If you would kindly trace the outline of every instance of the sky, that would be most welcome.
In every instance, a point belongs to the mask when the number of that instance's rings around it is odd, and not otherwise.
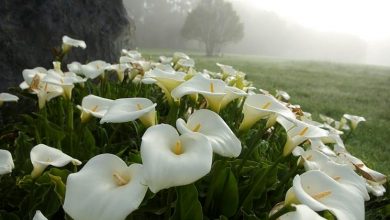
[[[390,37],[390,0],[231,0],[243,4],[250,4],[257,8],[264,10],[272,11],[289,21],[300,24],[300,25],[320,31],[346,33],[355,35],[369,42],[379,41]]]

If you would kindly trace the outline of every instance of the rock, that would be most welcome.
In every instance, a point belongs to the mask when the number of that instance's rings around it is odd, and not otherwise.
[[[0,91],[4,91],[10,86],[18,86],[22,79],[22,70],[26,68],[33,68],[39,66],[50,68],[54,57],[51,49],[61,45],[63,35],[67,35],[73,38],[84,40],[87,45],[87,50],[77,49],[72,50],[70,55],[63,62],[68,63],[72,61],[86,62],[97,59],[101,59],[110,62],[116,62],[120,54],[120,49],[133,47],[133,38],[135,30],[134,22],[129,18],[121,0],[45,0],[0,0],[0,7]]]

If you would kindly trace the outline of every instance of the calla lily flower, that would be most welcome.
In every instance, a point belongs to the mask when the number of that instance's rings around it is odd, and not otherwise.
[[[76,61],[73,62],[67,65],[67,67],[69,71],[79,75],[83,75],[81,65],[82,67],[82,64]]]
[[[276,92],[275,97],[279,100],[288,102],[290,99],[291,98],[289,94],[286,92],[282,90],[276,90]]]
[[[286,200],[286,204],[291,202],[295,199],[301,203],[306,205],[315,211],[319,211],[328,210],[335,215],[337,219],[350,220],[364,220],[364,200],[360,193],[356,193],[356,189],[351,187],[346,187],[324,173],[317,170],[312,170],[296,176],[293,180],[293,188],[287,193]]]
[[[218,63],[215,64],[221,69],[222,75],[222,79],[226,79],[229,76],[235,76],[237,72],[237,70],[236,70],[231,66]]]
[[[142,138],[141,149],[141,153],[144,169],[145,180],[151,191],[156,193],[162,189],[189,184],[194,182],[201,178],[210,172],[212,161],[212,148],[209,141],[204,135],[195,133],[187,133],[180,136],[174,127],[166,124],[161,124],[150,127],[145,133]]]
[[[33,220],[48,220],[42,213],[40,210],[37,210],[33,218]]]
[[[9,151],[0,149],[0,175],[7,174],[7,173],[11,173],[12,169],[14,168],[14,164],[11,153]]]
[[[86,44],[83,40],[79,40],[71,38],[65,35],[62,39],[63,44],[62,45],[63,52],[65,53],[69,51],[71,47],[79,47],[83,49],[84,49],[86,48]]]
[[[242,149],[240,140],[239,140],[224,121],[219,115],[212,111],[205,109],[201,109],[196,111],[188,118],[187,123],[182,119],[179,118],[176,123],[176,126],[180,133],[184,134],[187,133],[193,133],[198,132],[201,134],[205,135],[210,142],[214,152],[222,156],[229,157],[236,157],[240,155]]]
[[[187,54],[180,52],[176,52],[173,54],[172,61],[175,65],[180,59],[190,59],[190,58]]]
[[[79,108],[82,112],[80,118],[81,116],[81,121],[84,122],[88,121],[91,116],[91,115],[97,118],[102,118],[106,113],[109,108],[110,108],[114,101],[112,100],[93,95],[88,95],[83,98],[81,106],[77,104],[77,108]]]
[[[135,50],[130,50],[122,49],[122,52],[121,50],[122,55],[126,56],[133,59],[134,60],[141,60],[142,58],[142,54]]]
[[[55,148],[53,148],[43,144],[39,144],[32,148],[32,149],[30,153],[30,158],[34,168],[31,174],[32,177],[34,178],[40,175],[44,170],[47,166],[51,165],[57,167],[62,167],[66,165],[71,162],[72,164],[77,165],[81,165],[81,162],[78,160],[73,158],[59,150]]]
[[[47,71],[45,68],[41,67],[37,67],[33,69],[24,69],[22,73],[22,74],[24,81],[18,86],[22,89],[29,89],[31,90],[41,88],[45,86],[43,85],[42,85],[41,81],[47,73]]]
[[[288,108],[283,104],[271,95],[255,94],[256,95],[251,95],[247,97],[244,103],[243,111],[244,117],[242,122],[240,125],[240,131],[247,130],[255,124],[258,120],[265,118],[275,119],[278,113],[287,117],[295,118],[295,114]],[[270,121],[267,127],[271,127],[274,122]]]
[[[366,182],[361,176],[357,175],[353,169],[347,165],[343,164],[338,164],[333,161],[327,156],[320,152],[315,150],[309,150],[300,155],[304,162],[305,170],[320,170],[338,182],[344,185],[351,187],[355,187],[360,193],[367,202],[370,198],[366,188]]]
[[[329,132],[320,128],[303,122],[293,118],[288,118],[280,114],[277,118],[277,122],[281,125],[283,126],[287,133],[287,140],[283,150],[283,155],[285,156],[289,155],[294,148],[303,142],[309,139],[316,138],[318,138],[328,136]]]
[[[44,77],[42,81],[52,85],[61,86],[63,90],[63,94],[66,99],[71,99],[72,91],[72,90],[75,86],[74,87],[74,83],[81,83],[86,81],[86,79],[82,79],[81,77],[77,76],[73,73],[69,72],[62,75],[56,73],[55,71],[49,70],[47,75]]]
[[[74,219],[81,220],[87,220],[91,219],[98,220],[120,220],[125,219],[128,215],[139,207],[147,191],[147,187],[143,183],[143,171],[141,164],[133,164],[129,166],[121,159],[115,155],[109,154],[101,154],[90,159],[80,171],[69,175],[67,181],[65,199],[63,207],[66,213]]]
[[[332,118],[328,116],[321,114],[319,114],[320,119],[325,123],[329,125],[331,125],[335,120]]]
[[[350,121],[351,125],[351,127],[353,130],[356,129],[357,125],[361,122],[365,122],[367,120],[364,117],[347,114],[344,114],[343,117],[344,118],[349,121]]]
[[[116,64],[112,65],[108,66],[107,65],[106,70],[114,70],[117,74],[117,76],[120,82],[122,82],[124,79],[124,75],[125,77],[124,73],[126,70],[131,69],[131,68],[132,67],[127,64]]]
[[[157,105],[150,100],[145,98],[125,98],[121,99],[118,99],[113,102],[111,106],[104,115],[99,123],[104,123],[108,122],[113,123],[122,123],[137,120],[135,119],[140,119],[142,123],[146,126],[150,126],[155,125],[156,121],[156,115],[155,106]]]
[[[159,58],[159,62],[163,64],[169,64],[170,65],[173,59],[172,57],[160,56]]]
[[[172,103],[171,92],[174,89],[186,80],[184,79],[186,75],[184,72],[169,71],[165,71],[158,68],[149,71],[145,73],[143,83],[156,83],[163,91],[169,102]]]
[[[278,218],[280,220],[309,220],[307,219],[314,220],[326,220],[326,219],[322,217],[307,206],[302,204],[296,205],[293,204],[292,207],[293,205],[296,209],[295,211],[286,213]]]
[[[194,60],[190,58],[191,59],[182,59],[178,60],[178,61],[175,66],[177,66],[179,68],[184,68],[186,69],[191,68],[195,66],[195,62]]]
[[[342,149],[338,149],[338,162],[348,164],[352,168],[358,173],[362,175],[365,179],[376,184],[384,184],[387,180],[387,176],[383,174],[371,169],[364,164],[361,160],[356,157],[352,155],[344,149],[340,148]]]
[[[0,107],[2,106],[4,102],[16,102],[20,99],[16,96],[8,93],[0,93]]]
[[[88,77],[86,78],[94,79],[100,76],[102,76],[104,79],[104,74],[105,68],[109,66],[110,64],[100,60],[97,60],[81,66],[81,70],[84,76]]]
[[[210,79],[206,78],[201,75],[196,75],[189,80],[183,83],[172,91],[172,97],[179,101],[181,97],[186,95],[195,94],[201,94],[207,101],[208,105],[213,111],[218,112],[234,99],[246,96],[247,94],[243,91],[237,88],[233,87],[227,86],[225,82],[221,80],[215,79]]]

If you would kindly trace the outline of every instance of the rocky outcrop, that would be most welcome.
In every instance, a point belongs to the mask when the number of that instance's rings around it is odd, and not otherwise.
[[[108,62],[113,62],[117,60],[121,48],[130,48],[134,45],[132,40],[135,30],[134,22],[129,18],[121,0],[4,0],[0,0],[0,91],[5,91],[8,86],[17,86],[22,79],[21,75],[22,69],[40,66],[50,68],[53,57],[51,52],[54,47],[61,45],[61,40],[63,35],[67,35],[73,38],[85,40],[87,46],[87,50],[76,49],[71,52],[70,56],[66,57],[64,61],[68,62],[76,60],[82,62],[98,59],[102,59]]]

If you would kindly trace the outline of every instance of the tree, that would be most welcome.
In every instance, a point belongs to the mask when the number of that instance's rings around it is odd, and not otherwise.
[[[221,48],[229,42],[236,42],[243,38],[243,26],[238,15],[234,10],[231,3],[226,2],[223,0],[202,0],[195,9],[191,11],[188,15],[181,31],[183,37],[190,40],[195,40],[204,44],[207,56],[211,56],[221,51]]]

